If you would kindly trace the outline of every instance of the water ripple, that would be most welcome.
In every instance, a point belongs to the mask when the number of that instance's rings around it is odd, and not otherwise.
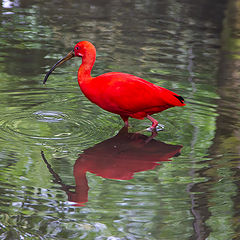
[[[88,139],[92,136],[97,134],[97,128],[93,122],[90,122],[87,118],[75,119],[67,114],[59,111],[48,111],[40,110],[35,112],[19,114],[14,116],[13,115],[5,116],[5,118],[0,121],[0,130],[2,138],[6,140],[13,140],[20,139],[25,142],[29,140],[36,139],[38,142],[48,140],[46,141],[56,140],[60,144],[64,142],[68,141],[72,143],[79,140],[79,138],[83,140]]]

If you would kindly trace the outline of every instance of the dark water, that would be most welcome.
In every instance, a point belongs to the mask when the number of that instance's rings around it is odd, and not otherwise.
[[[0,167],[0,239],[92,239],[125,240],[144,239],[148,240],[185,239],[214,239],[219,240],[240,239],[240,190],[240,130],[240,35],[240,0],[184,1],[168,0],[118,1],[114,0],[86,1],[39,1],[21,0],[15,1],[1,0],[0,8]],[[79,90],[76,74],[82,60],[74,59],[63,65],[52,74],[46,86],[41,85],[44,75],[56,61],[67,54],[79,40],[90,40],[97,47],[97,60],[94,67],[93,76],[110,71],[128,72],[181,94],[188,104],[183,108],[173,108],[154,116],[166,129],[150,140],[150,133],[142,130],[150,125],[150,121],[130,120],[131,128],[127,131],[119,117],[103,110],[89,102]]]

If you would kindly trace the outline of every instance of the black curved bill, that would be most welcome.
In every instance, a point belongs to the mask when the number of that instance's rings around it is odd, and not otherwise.
[[[44,81],[43,79],[43,84],[45,84],[49,76],[55,69],[56,68],[62,64],[63,63],[67,61],[73,57],[75,56],[74,50],[72,50],[72,51],[68,53],[65,57],[59,60],[50,70],[45,76]]]

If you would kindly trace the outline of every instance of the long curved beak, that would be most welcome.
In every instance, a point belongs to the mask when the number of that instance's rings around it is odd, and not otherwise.
[[[63,63],[67,61],[73,57],[75,56],[74,50],[72,50],[72,51],[68,53],[65,57],[59,60],[50,70],[45,76],[43,83],[44,84],[45,84],[49,76],[55,69],[56,68],[62,64]]]

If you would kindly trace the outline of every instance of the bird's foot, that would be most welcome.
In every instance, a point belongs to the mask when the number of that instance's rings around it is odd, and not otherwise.
[[[145,116],[152,122],[152,126],[147,129],[147,130],[152,132],[156,132],[164,130],[164,125],[158,123],[158,121],[149,115]]]
[[[160,124],[159,124],[155,127],[152,126],[146,129],[147,131],[154,132],[163,131],[165,127],[164,125]]]

